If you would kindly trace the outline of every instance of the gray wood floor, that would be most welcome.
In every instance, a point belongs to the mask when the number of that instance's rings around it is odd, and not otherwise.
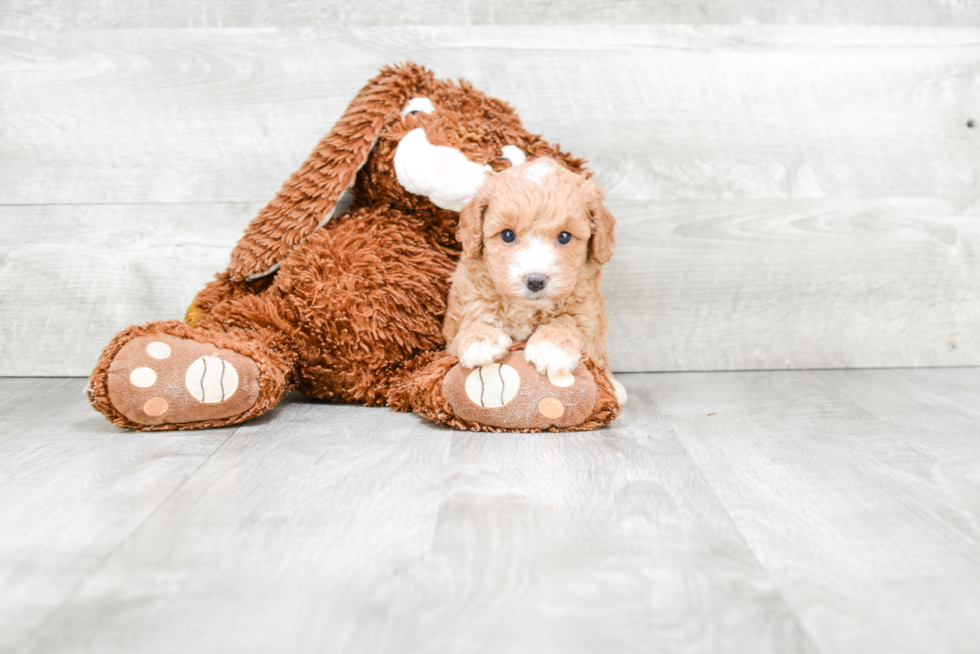
[[[753,652],[977,652],[980,640],[980,368],[947,369],[645,374],[622,375],[632,401],[614,428],[586,434],[478,435],[435,428],[414,416],[378,409],[320,404],[294,396],[267,417],[234,429],[137,435],[114,429],[86,405],[82,379],[0,379],[0,652]]]

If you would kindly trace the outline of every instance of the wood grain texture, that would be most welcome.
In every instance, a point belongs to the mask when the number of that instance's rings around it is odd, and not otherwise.
[[[517,106],[527,126],[590,160],[610,196],[622,199],[834,197],[976,197],[980,130],[965,127],[980,102],[980,30],[961,28],[677,27],[511,27],[439,27],[7,32],[0,37],[0,128],[5,143],[0,168],[1,204],[267,201],[332,125],[358,89],[382,64],[412,58],[444,77],[467,77],[479,88]]]
[[[808,637],[785,610],[778,590],[766,577],[716,504],[716,498],[673,435],[643,385],[636,385],[625,413],[613,428],[597,433],[555,435],[457,435],[450,453],[434,544],[425,571],[434,576],[420,599],[414,650],[433,653],[446,651],[553,652],[745,651],[762,652],[812,651]]]
[[[978,295],[980,232],[978,205],[944,200],[899,198],[872,200],[673,201],[612,204],[619,222],[619,247],[605,271],[604,286],[609,311],[611,364],[615,370],[640,371],[980,365],[980,299]]]
[[[607,272],[612,363],[620,371],[977,365],[977,231],[980,129],[966,127],[980,105],[980,30],[971,28],[869,28],[790,26],[514,27],[393,27],[272,29],[8,31],[0,34],[0,226],[0,375],[86,375],[103,346],[118,329],[148,320],[180,317],[195,292],[225,264],[246,223],[295,169],[378,65],[412,57],[446,77],[463,76],[516,106],[530,128],[590,159],[620,221],[620,247]]]
[[[633,403],[614,429],[591,434],[475,435],[442,429],[411,416],[385,410],[290,400],[273,415],[242,426],[148,520],[60,603],[19,652],[131,651],[478,652],[810,652],[815,651],[769,577],[750,552],[640,383],[636,385]]]
[[[410,414],[397,414],[388,410],[293,401],[294,396],[273,414],[247,424],[204,466],[142,528],[140,537],[130,540],[57,611],[22,651],[171,651],[175,650],[255,652],[277,650],[296,652],[340,651],[362,620],[384,614],[387,602],[400,599],[384,593],[428,550],[438,509],[441,475],[451,437],[450,431],[437,429]]]
[[[980,547],[980,480],[977,476],[976,390],[980,384],[980,370],[967,370],[771,372],[653,376],[651,392],[675,432],[706,478],[822,652],[974,652],[980,639]],[[950,402],[950,389],[960,401]]]
[[[275,412],[236,430],[170,434],[132,434],[117,431],[86,407],[81,380],[0,379],[0,582],[0,649],[21,652],[327,651],[336,652],[677,652],[972,653],[980,639],[980,477],[977,473],[980,368],[621,375],[632,401],[612,428],[587,434],[479,435],[449,431],[389,410],[315,403],[291,395]]]
[[[100,568],[113,551],[120,547],[225,441],[235,429],[182,433],[136,435],[118,430],[93,412],[82,392],[84,380],[0,379],[0,582],[0,651],[12,652],[42,625],[52,610],[70,597],[83,579]]]
[[[609,202],[619,222],[619,247],[605,271],[604,287],[610,318],[610,358],[616,371],[980,365],[980,304],[978,296],[980,223],[976,206],[955,201],[901,198],[886,200],[825,200]],[[228,263],[228,252],[259,205],[245,204],[0,207],[0,375],[87,375],[105,344],[119,329],[149,320],[180,318],[197,290]]]
[[[101,351],[116,332],[129,325],[150,321],[182,318],[193,297],[218,271],[226,269],[231,249],[260,206],[251,204],[197,204],[189,205],[84,205],[0,206],[0,375],[89,375]]]
[[[974,0],[943,0],[927,2],[916,0],[870,0],[859,3],[835,0],[745,0],[735,3],[716,0],[708,2],[617,0],[598,3],[581,0],[496,0],[492,2],[435,0],[423,2],[374,0],[355,2],[340,0],[297,1],[272,3],[256,0],[130,0],[124,4],[93,0],[5,0],[0,3],[0,24],[13,29],[260,27],[273,26],[341,25],[348,26],[364,25],[583,24],[744,24],[971,25],[980,25],[980,5]]]
[[[980,442],[977,438],[977,427],[973,418],[980,409],[980,396],[977,392],[975,371],[971,368],[955,370],[934,370],[898,371],[890,377],[888,387],[874,382],[874,371],[856,371],[852,374],[835,377],[834,381],[841,393],[853,396],[856,403],[876,419],[890,426],[903,442],[930,461],[940,476],[961,476],[980,484]],[[899,397],[909,397],[904,403],[895,400]]]

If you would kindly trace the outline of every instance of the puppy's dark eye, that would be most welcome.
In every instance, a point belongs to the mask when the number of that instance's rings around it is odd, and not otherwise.
[[[572,240],[572,235],[568,232],[561,232],[557,238],[558,242],[563,245],[568,243]]]
[[[510,243],[514,241],[516,237],[516,233],[512,230],[509,229],[502,231],[500,235],[502,240],[506,243]]]

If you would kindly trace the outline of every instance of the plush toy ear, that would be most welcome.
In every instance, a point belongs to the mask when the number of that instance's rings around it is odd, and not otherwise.
[[[604,264],[611,259],[615,242],[615,219],[602,202],[605,194],[590,179],[583,182],[587,190],[588,196],[587,202],[592,223],[592,234],[589,245],[589,255],[600,265]]]
[[[462,245],[464,258],[476,258],[481,256],[483,248],[483,237],[484,215],[489,205],[491,182],[489,178],[494,174],[488,172],[487,179],[474,198],[464,205],[460,212],[460,216],[456,238]]]
[[[386,67],[359,92],[335,126],[320,142],[299,170],[294,173],[271,202],[251,222],[232,253],[228,272],[233,279],[249,281],[273,272],[292,249],[305,240],[316,229],[329,220],[342,194],[353,185],[358,171],[366,162],[379,134],[392,116],[398,114],[412,97],[423,96],[434,80],[432,74],[419,65],[410,63],[397,67]]]

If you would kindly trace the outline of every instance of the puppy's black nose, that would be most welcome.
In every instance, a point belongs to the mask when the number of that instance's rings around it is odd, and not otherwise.
[[[537,292],[541,290],[546,286],[548,279],[545,275],[537,273],[527,275],[526,280],[526,287],[533,292]]]

